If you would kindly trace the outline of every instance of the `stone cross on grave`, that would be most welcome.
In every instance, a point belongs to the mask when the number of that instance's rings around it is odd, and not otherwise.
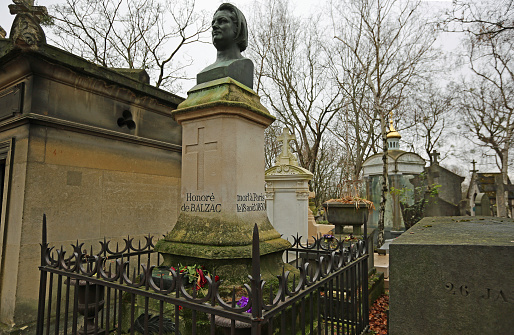
[[[12,24],[11,30],[9,38],[13,41],[13,43],[21,47],[37,48],[39,46],[46,43],[46,37],[40,25],[42,18],[47,15],[47,9],[43,6],[34,6],[34,0],[13,0],[14,4],[9,4],[10,13],[16,16]]]
[[[46,7],[42,6],[34,6],[34,0],[13,0],[14,4],[9,5],[10,12],[12,15],[23,14],[30,14],[36,19],[37,23],[40,23],[41,19],[44,15],[47,15],[47,11]]]
[[[479,171],[479,170],[476,169],[476,163],[477,163],[473,158],[473,161],[471,162],[473,166],[473,168],[474,169],[470,170],[470,172],[475,173]]]
[[[433,162],[433,164],[437,164],[437,165],[439,164],[438,159],[439,155],[440,157],[440,152],[439,154],[436,150],[434,150],[431,155]]]
[[[191,153],[197,153],[197,190],[203,190],[205,181],[205,170],[204,155],[206,151],[213,151],[217,150],[217,141],[206,142],[204,139],[204,134],[205,128],[197,128],[197,140],[195,144],[186,145],[186,154]]]
[[[279,165],[297,165],[297,161],[290,149],[289,143],[294,140],[296,140],[296,136],[292,135],[287,127],[284,127],[281,135],[277,137],[278,142],[282,142],[282,151],[278,159]]]

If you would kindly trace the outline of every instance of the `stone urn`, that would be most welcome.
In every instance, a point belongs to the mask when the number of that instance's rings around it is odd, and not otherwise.
[[[105,303],[104,298],[104,286],[94,284],[90,282],[88,286],[84,280],[79,280],[77,292],[78,296],[78,313],[84,316],[84,324],[78,332],[79,335],[86,335],[93,334],[106,335],[106,330],[99,328],[95,328],[95,326],[100,324],[98,319],[99,313],[103,308]],[[69,284],[75,285],[77,280],[71,279]],[[87,310],[87,318],[85,317]]]
[[[361,227],[363,224],[366,216],[370,210],[366,204],[362,203],[357,204],[353,203],[342,203],[334,201],[335,202],[326,202],[322,204],[325,210],[326,216],[329,223],[335,225],[335,234],[343,234],[343,226],[353,226],[353,235],[362,235],[362,231]]]

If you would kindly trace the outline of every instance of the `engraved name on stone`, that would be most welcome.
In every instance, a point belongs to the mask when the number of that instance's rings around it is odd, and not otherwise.
[[[483,288],[477,291],[473,290],[470,286],[465,284],[461,285],[456,285],[450,281],[445,284],[445,288],[449,294],[454,295],[465,296],[463,297],[477,296],[482,300],[496,301],[508,303],[512,303],[512,300],[507,298],[506,294],[500,289]]]
[[[237,200],[236,206],[237,212],[249,212],[266,211],[265,194],[261,193],[262,194],[254,193],[249,193],[241,195],[237,195],[236,202]]]
[[[216,199],[213,193],[205,195],[199,195],[190,193],[186,193],[186,201],[188,204],[184,203],[181,208],[181,212],[190,212],[213,213],[217,213],[221,212],[221,203],[215,203]]]

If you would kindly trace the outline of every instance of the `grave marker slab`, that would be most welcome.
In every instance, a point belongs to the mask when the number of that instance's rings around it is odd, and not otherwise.
[[[511,334],[514,326],[514,219],[483,217],[467,217],[430,217],[422,220],[390,244],[390,330],[392,334]]]

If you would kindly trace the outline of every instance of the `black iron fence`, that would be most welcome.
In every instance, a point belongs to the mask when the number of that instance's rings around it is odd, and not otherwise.
[[[321,236],[310,244],[301,244],[301,237],[294,238],[293,247],[285,253],[285,260],[297,267],[293,272],[285,271],[274,281],[262,281],[259,254],[259,233],[256,225],[254,229],[252,252],[252,270],[248,282],[238,287],[223,288],[223,280],[216,281],[216,276],[202,276],[203,283],[194,281],[191,286],[186,274],[172,268],[164,270],[154,264],[160,264],[160,255],[153,251],[153,237],[146,237],[143,243],[128,238],[121,244],[114,246],[108,241],[100,241],[100,251],[87,250],[77,241],[68,257],[63,247],[56,250],[49,247],[46,238],[46,218],[44,218],[41,251],[40,285],[37,334],[183,334],[362,334],[368,330],[368,254],[365,240],[349,241],[340,241],[330,236]]]

